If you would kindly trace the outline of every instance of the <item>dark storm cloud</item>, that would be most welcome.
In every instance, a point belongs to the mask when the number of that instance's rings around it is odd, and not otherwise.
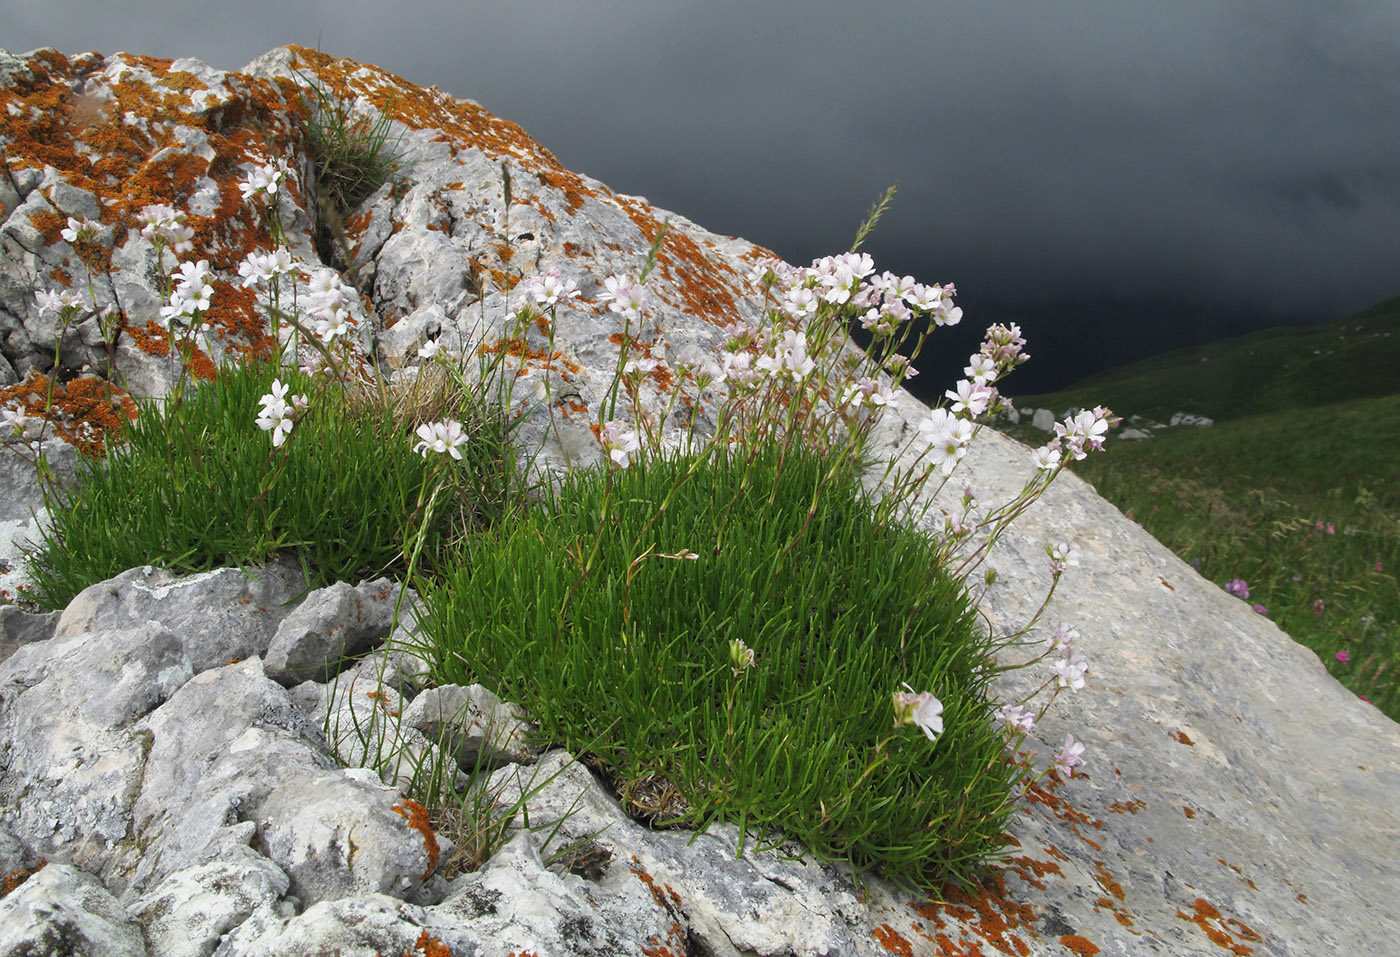
[[[748,237],[797,262],[845,248],[869,204],[890,181],[903,185],[895,207],[868,246],[883,265],[933,281],[957,281],[965,299],[991,313],[1072,315],[1076,301],[1103,314],[1133,315],[1133,303],[1161,302],[1253,315],[1257,322],[1328,319],[1400,292],[1400,118],[1400,3],[1242,0],[1224,3],[1147,0],[850,4],[825,0],[777,4],[728,0],[481,4],[434,2],[201,4],[128,2],[113,4],[6,3],[4,45],[18,52],[38,45],[197,57],[231,70],[281,42],[297,42],[374,63],[411,81],[468,97],[526,128],[571,167],[723,232]]]

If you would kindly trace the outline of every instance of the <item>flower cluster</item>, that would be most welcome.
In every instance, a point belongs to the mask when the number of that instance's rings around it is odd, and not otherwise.
[[[350,297],[358,298],[356,293],[343,284],[338,273],[329,267],[320,267],[313,272],[310,280],[311,300],[309,311],[315,320],[314,330],[317,337],[328,344],[340,336],[347,335],[354,320],[350,315],[348,307]]]
[[[273,197],[278,193],[279,187],[286,177],[287,168],[284,160],[276,163],[268,163],[256,168],[239,186],[245,200],[258,196]]]
[[[67,227],[61,230],[61,235],[64,240],[74,245],[86,241],[95,240],[99,235],[102,229],[101,224],[85,218],[81,220],[71,217],[67,217]]]
[[[617,313],[630,320],[639,318],[647,303],[648,295],[644,284],[639,282],[635,283],[623,276],[609,276],[604,281],[605,291],[599,294],[599,301],[606,302],[610,311]]]
[[[279,276],[294,274],[296,270],[296,265],[285,247],[280,247],[274,251],[265,253],[258,251],[250,252],[239,266],[238,271],[243,280],[241,284],[245,289],[264,283],[274,282]]]
[[[637,433],[627,429],[619,420],[611,420],[599,430],[599,441],[603,450],[615,464],[622,468],[627,468],[630,464],[630,455],[638,451],[640,447],[640,439]]]
[[[159,204],[145,206],[139,215],[138,220],[142,225],[140,236],[160,246],[170,246],[176,254],[193,251],[194,229],[186,224],[186,214],[166,205]]]
[[[262,396],[259,401],[261,407],[256,423],[260,429],[272,432],[271,438],[274,448],[281,446],[294,426],[293,409],[304,410],[309,403],[305,395],[290,396],[290,404],[287,400],[290,387],[275,379],[271,384],[269,393]]]
[[[208,260],[201,259],[195,263],[182,263],[177,267],[178,278],[169,303],[161,308],[159,312],[162,324],[168,327],[177,319],[182,319],[192,325],[196,324],[200,315],[209,308],[214,290],[209,278],[211,270]]]

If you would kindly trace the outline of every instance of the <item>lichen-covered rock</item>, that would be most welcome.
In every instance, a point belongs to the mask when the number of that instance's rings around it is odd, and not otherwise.
[[[257,914],[265,914],[274,919],[290,916],[294,908],[282,900],[290,888],[287,874],[265,858],[252,854],[238,860],[217,860],[185,869],[168,876],[153,889],[131,903],[128,910],[142,925],[152,953],[168,957],[205,957],[214,952],[224,935]]]

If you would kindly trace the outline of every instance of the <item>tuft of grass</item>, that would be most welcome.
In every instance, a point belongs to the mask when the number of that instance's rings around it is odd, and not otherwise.
[[[1005,741],[991,723],[987,685],[996,668],[963,584],[937,567],[933,542],[910,528],[877,524],[851,461],[766,444],[749,451],[718,452],[705,459],[665,457],[635,463],[627,471],[571,473],[544,506],[487,534],[461,569],[423,592],[434,677],[441,682],[485,681],[529,710],[544,738],[589,756],[637,815],[657,825],[735,821],[749,841],[776,828],[821,853],[909,882],[968,876],[1000,847],[1018,769],[1003,757]],[[933,743],[912,726],[894,733],[891,695],[903,682],[934,691],[944,703],[945,730]],[[752,668],[736,668],[729,643],[741,640],[756,656]]]
[[[1400,478],[1400,394],[1226,421],[1205,429],[1176,429],[1148,440],[1108,444],[1107,453],[1072,466],[1113,504],[1218,585],[1240,578],[1248,583],[1250,605],[1258,605],[1292,638],[1315,651],[1333,676],[1396,720],[1400,720]]]
[[[343,227],[344,219],[382,186],[396,178],[404,159],[397,149],[398,140],[390,142],[390,116],[385,110],[374,120],[354,113],[343,90],[336,90],[319,73],[313,77],[306,77],[314,102],[303,99],[310,119],[307,129],[316,173],[317,210],[318,214],[315,246],[323,261],[331,263],[346,246]]]
[[[413,454],[412,418],[396,416],[393,405],[367,401],[336,385],[321,386],[299,373],[283,369],[280,380],[313,400],[282,448],[274,448],[255,422],[260,398],[279,374],[273,365],[228,368],[177,403],[145,402],[109,461],[85,461],[77,493],[45,502],[52,516],[32,563],[35,599],[46,608],[62,608],[83,588],[136,566],[153,563],[184,573],[260,563],[285,550],[299,556],[316,586],[384,574],[406,574],[405,550],[421,536],[423,553],[432,562],[475,526],[493,521],[506,511],[513,484],[501,471],[511,464],[501,419],[468,408],[463,416],[473,433],[447,495],[432,494],[442,478],[442,463]]]

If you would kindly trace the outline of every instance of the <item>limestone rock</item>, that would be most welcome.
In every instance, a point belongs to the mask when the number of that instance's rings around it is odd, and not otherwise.
[[[383,578],[353,586],[342,582],[312,592],[282,620],[266,651],[265,665],[269,676],[288,686],[310,679],[321,680],[338,673],[351,664],[354,657],[370,650],[389,635],[394,625],[394,614],[398,588],[393,582]]]
[[[450,685],[429,689],[419,694],[403,712],[403,723],[422,732],[429,740],[440,741],[462,769],[469,770],[481,765],[491,768],[510,763],[532,763],[537,751],[530,745],[528,737],[532,729],[523,710],[517,705],[504,702],[490,690],[475,684],[467,687]]]
[[[70,865],[55,863],[46,866],[7,896],[0,900],[0,954],[4,957],[29,957],[33,955],[71,955],[75,957],[148,957],[149,953],[140,927],[96,878]]]
[[[128,626],[151,620],[164,621],[180,638],[196,672],[265,653],[281,620],[289,613],[288,604],[306,588],[305,579],[295,562],[279,561],[245,571],[229,568],[183,577],[149,566],[131,569],[106,582],[93,585],[79,593],[64,610],[56,628],[55,637]]]

